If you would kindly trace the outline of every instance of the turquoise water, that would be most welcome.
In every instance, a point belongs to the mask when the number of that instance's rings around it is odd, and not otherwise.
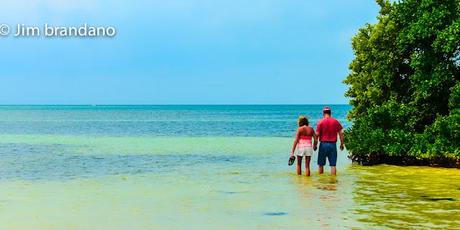
[[[280,137],[291,137],[296,124],[296,119],[301,113],[309,116],[313,125],[321,118],[321,110],[323,106],[318,105],[308,106],[285,106],[281,105],[253,106],[248,105],[234,106],[225,106],[220,106],[0,106],[0,132],[4,134],[33,134],[103,136],[230,136],[257,136]],[[350,106],[344,105],[332,106],[335,116],[348,127],[349,124],[344,118]]]
[[[286,142],[286,138],[291,137],[296,127],[296,119],[301,114],[310,115],[313,126],[321,116],[321,106],[5,106],[0,108],[0,148],[4,167],[0,168],[2,179],[64,179],[126,173],[156,173],[176,167],[174,157],[181,156],[184,164],[202,164],[204,168],[220,162],[248,164],[252,157],[275,154],[284,159],[290,148],[290,144]],[[349,106],[334,106],[334,111],[344,124],[349,124],[343,119]]]
[[[338,177],[312,173],[312,177],[296,176],[294,167],[286,166],[298,115],[303,114],[309,116],[313,126],[321,118],[321,105],[295,105],[249,106],[6,106],[0,107],[0,216],[0,229],[213,229],[240,229],[321,228],[325,229],[374,228],[424,228],[455,229],[460,227],[460,170],[422,167],[401,167],[384,165],[371,167],[352,166],[345,151],[339,153]],[[337,105],[332,107],[334,114],[347,128],[351,125],[344,119],[349,106]],[[316,170],[316,152],[311,166]]]

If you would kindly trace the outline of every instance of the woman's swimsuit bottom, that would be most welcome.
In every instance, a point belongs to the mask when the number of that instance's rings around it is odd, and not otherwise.
[[[297,145],[296,154],[298,156],[312,156],[313,152],[312,143],[312,136],[300,136],[299,141]]]

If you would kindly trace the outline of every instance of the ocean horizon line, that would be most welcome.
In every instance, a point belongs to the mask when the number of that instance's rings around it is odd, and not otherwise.
[[[350,104],[344,103],[316,103],[302,104],[292,103],[294,104],[286,103],[283,104],[279,103],[274,103],[272,104],[268,103],[234,104],[227,104],[221,103],[223,104],[0,104],[0,107],[13,106],[327,106],[325,105],[334,106],[343,106],[345,105],[350,106]]]

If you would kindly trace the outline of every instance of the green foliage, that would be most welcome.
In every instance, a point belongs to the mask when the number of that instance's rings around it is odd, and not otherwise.
[[[352,41],[355,57],[350,66],[350,73],[344,81],[350,87],[346,93],[353,108],[347,116],[353,123],[352,129],[346,130],[345,140],[353,158],[364,162],[377,155],[395,157],[424,159],[443,158],[460,159],[460,0],[406,0],[391,3],[387,0],[376,0],[381,7],[377,23],[373,25],[368,24],[359,30]]]

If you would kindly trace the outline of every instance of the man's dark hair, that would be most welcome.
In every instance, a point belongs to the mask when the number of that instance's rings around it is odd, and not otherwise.
[[[326,114],[331,115],[331,110],[325,110],[324,109],[323,114]]]

